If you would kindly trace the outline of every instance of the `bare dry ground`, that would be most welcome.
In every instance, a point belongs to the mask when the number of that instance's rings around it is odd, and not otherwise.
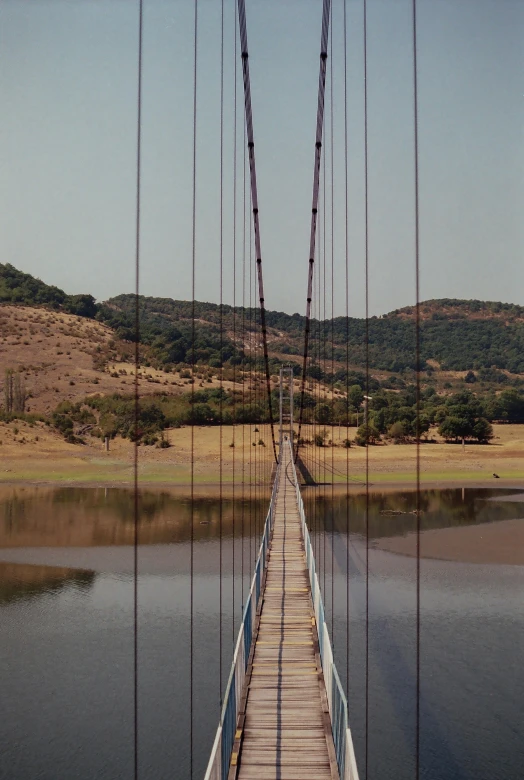
[[[524,425],[494,425],[494,438],[492,443],[483,445],[467,443],[463,449],[461,444],[445,443],[433,428],[430,435],[434,441],[422,442],[420,448],[421,480],[426,481],[487,481],[499,484],[508,479],[517,480],[524,478]],[[341,445],[346,436],[345,429],[334,427],[334,447],[306,447],[304,455],[305,462],[312,462],[318,480],[327,479],[334,473],[335,481],[345,481],[347,461],[349,465],[351,478],[363,478],[366,470],[366,452],[368,457],[369,479],[373,482],[408,482],[415,479],[417,449],[415,444],[397,444],[381,442],[366,449],[354,445],[355,429],[351,427],[349,437],[353,443],[348,451]],[[303,426],[303,436],[312,439],[314,431],[307,426]],[[328,443],[332,429],[326,427]],[[496,479],[492,474],[497,474],[501,479]]]
[[[461,562],[493,564],[502,563],[508,565],[524,565],[524,523],[522,519],[515,519],[458,528],[446,528],[421,531],[420,540],[420,553],[423,558],[429,558]],[[374,542],[373,546],[378,549],[412,557],[417,556],[417,538],[415,533],[406,536],[388,537]]]
[[[139,447],[139,478],[142,484],[189,485],[191,477],[191,451],[194,456],[194,480],[200,484],[218,485],[221,470],[224,484],[243,481],[251,483],[269,478],[272,448],[269,426],[239,426],[204,427],[172,429],[166,432],[170,448]],[[42,423],[30,424],[18,421],[0,424],[0,483],[13,482],[120,485],[132,484],[134,447],[130,441],[117,438],[110,443],[110,452],[105,452],[99,439],[86,437],[87,444],[70,444]],[[424,484],[489,484],[493,486],[521,486],[524,478],[524,425],[495,425],[495,440],[490,445],[452,445],[441,442],[421,444],[421,479]],[[354,490],[358,490],[365,479],[366,451],[369,458],[369,480],[373,485],[410,486],[415,485],[416,445],[378,444],[367,449],[353,445],[348,450],[341,444],[346,435],[345,429],[334,428],[334,446],[319,447],[308,445],[301,450],[303,458],[316,481],[334,481],[342,486],[346,480],[346,467]],[[311,433],[305,425],[302,433],[307,439]],[[355,429],[350,429],[350,440],[355,434]]]
[[[133,345],[116,338],[114,331],[105,325],[94,320],[41,308],[0,304],[0,386],[6,367],[21,371],[29,396],[26,412],[48,414],[62,401],[77,402],[92,394],[133,393],[135,377]],[[143,365],[139,368],[139,387],[141,395],[151,395],[160,392],[175,395],[191,390],[191,379]],[[204,383],[197,378],[195,387],[215,388],[220,385],[218,377],[213,375]],[[237,381],[223,380],[222,385],[225,390],[242,389],[240,374]],[[147,362],[148,348],[141,346],[142,362]]]
[[[131,360],[130,345],[115,340],[111,329],[96,321],[68,314],[30,307],[2,305],[0,309],[0,369],[3,373],[6,368],[21,369],[27,389],[30,395],[26,409],[30,412],[50,413],[61,400],[77,401],[88,395],[97,393],[132,392],[134,366],[129,363],[110,361],[105,369],[102,364],[103,358],[113,355],[120,357],[128,352]],[[158,376],[152,369],[144,369],[144,375],[152,375],[163,384],[176,381],[173,375]],[[158,392],[158,384],[143,381],[142,393]]]
[[[106,452],[101,441],[93,437],[86,437],[86,444],[68,444],[61,436],[42,423],[29,424],[17,421],[9,424],[0,423],[0,482],[12,482],[123,485],[131,485],[133,477],[134,445],[128,440],[118,437],[110,442],[110,451]],[[194,478],[197,483],[218,484],[220,475],[220,428],[195,427],[192,435],[190,427],[166,431],[166,437],[172,446],[165,449],[141,446],[138,449],[140,483],[170,485],[189,484],[191,477],[191,452],[194,452]],[[242,479],[242,464],[244,464],[244,481],[252,482],[269,479],[272,448],[269,426],[261,426],[255,431],[256,426],[230,426],[222,428],[222,477],[225,484]]]

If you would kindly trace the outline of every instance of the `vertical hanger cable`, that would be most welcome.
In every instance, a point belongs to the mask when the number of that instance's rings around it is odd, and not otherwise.
[[[138,780],[138,594],[138,560],[139,526],[138,465],[139,423],[140,419],[139,396],[139,364],[140,316],[139,288],[140,274],[140,242],[141,220],[141,163],[142,97],[143,16],[143,0],[138,1],[138,51],[137,74],[138,78],[137,91],[136,166],[136,200],[135,223],[135,346],[134,355],[135,368],[134,385],[134,438],[133,461],[134,523],[133,566],[133,713],[134,735],[134,779]]]
[[[418,111],[418,77],[417,54],[417,0],[412,0],[413,46],[413,80],[414,130],[414,177],[415,217],[415,286],[416,300],[415,317],[416,383],[416,515],[417,521],[416,528],[417,544],[416,581],[416,735],[415,758],[415,778],[418,780],[420,775],[420,669],[421,595],[420,579],[421,571],[420,542],[421,524],[420,467],[420,409],[421,405],[420,370],[420,282],[419,241],[420,237],[419,224],[419,150]]]
[[[194,561],[194,432],[194,402],[195,360],[195,320],[196,310],[195,303],[196,241],[196,199],[197,195],[196,184],[197,160],[197,76],[198,54],[198,0],[194,0],[194,47],[193,78],[193,156],[192,187],[192,278],[191,285],[192,297],[191,318],[192,322],[191,339],[191,369],[192,373],[191,394],[191,467],[190,560],[190,679],[189,683],[190,693],[190,754],[189,771],[191,780],[193,776],[194,748],[193,721],[194,671]]]

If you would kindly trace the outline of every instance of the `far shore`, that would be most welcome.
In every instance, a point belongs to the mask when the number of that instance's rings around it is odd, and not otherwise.
[[[138,486],[141,491],[164,491],[187,501],[191,495],[206,499],[268,500],[274,463],[269,426],[250,426],[183,428],[166,431],[169,447],[139,446],[138,451]],[[0,424],[0,501],[36,496],[42,503],[60,488],[76,488],[133,490],[135,446],[129,441],[119,438],[111,441],[108,453],[100,440],[86,438],[86,444],[69,444],[59,435],[43,424]],[[496,425],[493,444],[457,446],[439,442],[420,446],[420,486],[422,490],[469,489],[509,491],[501,500],[524,502],[524,425]],[[341,445],[347,431],[335,429],[329,431],[335,446],[317,447],[308,444],[301,449],[302,458],[317,485],[302,487],[305,498],[314,491],[323,491],[326,496],[397,493],[416,491],[416,446],[412,444],[397,445],[390,443],[364,448],[353,445],[348,450]],[[423,558],[469,563],[524,565],[524,506],[521,519],[421,532],[421,553]],[[372,549],[412,557],[416,552],[415,535],[409,535],[372,540]],[[129,543],[125,524],[121,529],[120,543]],[[169,534],[178,520],[171,517],[165,524]],[[305,425],[304,438],[312,439],[311,431]],[[157,540],[156,530],[149,528],[151,539]],[[56,515],[49,514],[51,526],[55,527]],[[89,538],[90,528],[82,528]],[[350,438],[356,431],[350,428]]]
[[[190,428],[171,429],[165,433],[170,447],[139,446],[138,451],[138,483],[141,488],[173,489],[180,493],[188,492],[192,482],[199,492],[217,493],[222,485],[223,495],[236,495],[270,483],[274,460],[269,425],[239,425],[219,427],[195,427],[192,437]],[[95,487],[133,487],[134,445],[128,440],[118,438],[110,442],[109,452],[105,451],[100,440],[87,437],[86,444],[69,444],[59,435],[40,422],[31,427],[28,423],[0,423],[0,485]],[[495,425],[493,443],[486,445],[468,444],[464,447],[441,442],[423,443],[420,448],[420,483],[422,488],[491,488],[524,489],[524,425]],[[351,493],[408,490],[416,490],[416,445],[384,443],[365,449],[354,444],[348,449],[342,446],[347,431],[336,427],[327,431],[333,438],[333,446],[320,447],[305,445],[300,452],[314,481],[339,492],[347,490]],[[313,439],[313,431],[303,426],[302,435],[307,439]],[[366,458],[368,467],[368,488],[366,488]],[[355,429],[349,429],[350,440],[355,436]]]
[[[367,484],[320,483],[316,485],[301,485],[304,495],[310,490],[322,488],[339,496],[347,493],[355,495],[379,493],[414,492],[418,489],[415,480],[407,480],[394,481],[371,481]],[[129,480],[116,481],[108,480],[94,480],[86,481],[66,479],[57,480],[23,479],[2,480],[0,482],[0,489],[12,487],[45,488],[64,487],[90,489],[134,489],[134,483]],[[523,491],[524,481],[515,479],[484,480],[452,479],[433,478],[430,476],[426,479],[421,479],[420,486],[421,490],[472,489],[503,489]],[[242,498],[242,483],[213,481],[207,482],[194,481],[193,486],[200,496],[218,497],[220,492],[224,498]],[[146,481],[139,478],[138,483],[139,490],[164,490],[180,496],[190,496],[191,482]],[[247,499],[250,489],[270,488],[271,482],[245,483],[244,494]],[[496,500],[524,503],[524,492],[519,492],[514,496],[501,497]]]

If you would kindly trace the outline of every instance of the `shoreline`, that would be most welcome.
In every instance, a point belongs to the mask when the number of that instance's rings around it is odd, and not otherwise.
[[[273,467],[273,455],[268,425],[255,430],[249,424],[229,428],[227,434],[216,426],[170,429],[166,432],[169,448],[140,447],[138,454],[138,481],[141,489],[167,489],[188,492],[194,474],[194,488],[200,491],[218,491],[220,487],[229,495],[260,488],[265,494]],[[84,445],[66,443],[62,437],[42,424],[3,423],[0,427],[0,486],[16,485],[83,488],[130,488],[133,484],[135,449],[131,441],[118,437],[110,442],[110,451],[105,451],[99,441],[88,440]],[[495,427],[496,438],[493,444],[458,447],[440,443],[420,447],[420,484],[422,489],[471,488],[524,489],[524,425],[499,425]],[[305,466],[315,483],[325,483],[321,489],[357,494],[367,491],[378,492],[416,489],[417,448],[415,444],[386,444],[367,448],[342,446],[344,432],[334,430],[334,446],[321,448],[306,444],[301,451]],[[366,488],[366,471],[369,481]]]
[[[440,489],[504,489],[520,491],[518,501],[524,503],[524,479],[485,479],[469,478],[466,471],[461,478],[440,476],[421,478],[420,490]],[[0,478],[0,489],[5,488],[25,487],[38,488],[126,489],[133,490],[134,485],[131,480],[114,481],[92,480],[78,480],[65,478],[51,479],[35,479],[17,478],[5,480]],[[326,488],[340,495],[346,492],[353,495],[369,492],[416,492],[417,488],[415,480],[402,479],[398,480],[379,479],[366,483],[319,483],[315,485],[300,485],[305,494],[312,489]],[[222,487],[223,496],[241,493],[243,487],[245,493],[260,487],[271,488],[271,482],[246,482],[227,480],[222,482],[215,480],[195,480],[193,484],[195,489],[202,490],[217,491]],[[157,489],[179,491],[188,491],[191,487],[191,482],[185,482],[139,479],[138,483],[139,489]],[[512,501],[509,496],[500,500]]]

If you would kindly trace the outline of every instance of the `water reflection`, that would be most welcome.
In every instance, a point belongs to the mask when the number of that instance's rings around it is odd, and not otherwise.
[[[0,778],[64,777],[113,779],[133,776],[133,498],[122,489],[2,488],[0,492],[0,696],[6,716],[0,727]],[[305,497],[339,672],[349,690],[351,724],[363,777],[365,744],[366,592],[369,596],[369,775],[378,780],[400,780],[413,774],[415,691],[415,561],[391,553],[379,546],[406,541],[416,526],[416,497],[410,491],[350,495],[324,488],[306,489]],[[422,567],[422,764],[426,780],[520,779],[524,740],[520,711],[524,690],[517,662],[523,648],[524,626],[521,607],[524,568],[424,560]],[[141,780],[188,779],[189,696],[191,599],[189,546],[191,509],[187,496],[170,490],[143,490],[140,497],[139,604],[139,723]],[[246,503],[227,496],[221,507],[216,495],[201,493],[195,501],[193,579],[194,680],[193,721],[196,739],[194,778],[202,776],[216,726],[223,691],[267,504],[262,496],[252,505],[257,511],[250,514]],[[508,490],[423,490],[421,524],[426,534],[473,532],[477,540],[491,527],[500,533],[523,514],[523,504],[485,500],[510,494]],[[366,508],[372,545],[369,552],[370,574],[366,584]],[[218,650],[221,635],[223,663],[220,671]]]
[[[524,505],[507,500],[499,502],[490,500],[502,497],[509,498],[518,491],[473,488],[427,489],[420,492],[418,504],[415,491],[382,492],[373,490],[367,498],[365,493],[349,496],[348,502],[344,493],[331,492],[330,487],[306,488],[303,494],[310,525],[321,531],[327,529],[345,533],[348,522],[350,532],[365,536],[368,520],[370,539],[404,535],[413,531],[417,524],[415,511],[420,508],[422,530],[452,528],[496,522],[524,516]]]
[[[116,488],[0,488],[0,548],[12,547],[61,546],[99,546],[132,544],[134,539],[134,497],[131,490]],[[258,534],[267,510],[267,502],[264,497],[250,501],[226,497],[220,502],[216,491],[210,496],[197,494],[192,504],[188,497],[164,490],[141,490],[138,499],[139,527],[139,544],[152,544],[182,542],[190,539],[191,518],[193,520],[195,541],[217,538],[220,531],[225,538],[243,528],[245,534],[253,533]]]
[[[94,572],[68,568],[36,565],[4,563],[0,563],[0,605],[22,598],[28,599],[59,592],[67,585],[74,585],[85,589],[94,583],[95,576]]]

